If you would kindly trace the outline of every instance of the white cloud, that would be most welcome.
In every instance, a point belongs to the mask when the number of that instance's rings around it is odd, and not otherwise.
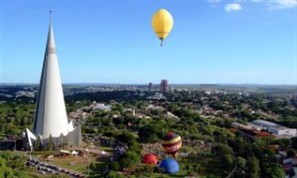
[[[266,4],[269,10],[283,9],[288,8],[286,9],[290,8],[294,8],[297,7],[297,0],[249,0],[250,2],[257,3],[261,3]]]
[[[296,8],[297,6],[297,0],[233,0],[233,3],[230,3],[225,6],[225,10],[228,12],[233,11],[238,11],[243,9],[241,5],[241,3],[249,3],[247,2],[253,3],[262,4],[268,8],[268,10],[276,10],[285,9]],[[205,0],[215,6],[220,3],[224,1],[222,0]]]
[[[273,1],[268,1],[267,3],[270,10],[281,9],[288,8],[292,8],[297,7],[297,0],[275,0]]]
[[[210,3],[217,3],[221,2],[221,0],[206,0]]]
[[[267,0],[250,0],[250,2],[258,3],[267,2]]]
[[[233,11],[237,11],[242,10],[242,8],[240,4],[238,3],[230,3],[225,6],[225,10],[228,12]]]

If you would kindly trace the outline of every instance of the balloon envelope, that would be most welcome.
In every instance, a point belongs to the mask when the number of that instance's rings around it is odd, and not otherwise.
[[[168,11],[164,9],[159,9],[153,16],[152,21],[152,25],[155,32],[159,38],[160,39],[162,40],[166,38],[172,29],[173,25],[173,18],[172,16]]]
[[[158,161],[158,157],[154,154],[146,154],[143,159],[143,163],[148,164],[157,164],[159,160]]]
[[[163,149],[163,150],[165,153],[175,155],[181,148],[182,144],[182,140],[180,136],[172,132],[168,132],[170,133],[167,133],[161,142]]]
[[[167,158],[163,160],[162,160],[159,166],[159,167],[164,169],[165,171],[165,173],[173,174],[179,171],[179,166],[176,160],[172,158]]]

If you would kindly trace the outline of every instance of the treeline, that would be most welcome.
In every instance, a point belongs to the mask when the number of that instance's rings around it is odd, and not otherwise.
[[[22,156],[20,156],[12,152],[8,151],[5,151],[1,152],[0,150],[0,177],[7,178],[23,178],[38,177],[36,176],[31,175],[27,174],[29,173],[31,168],[30,168],[25,165],[26,157]]]
[[[104,102],[108,102],[112,100],[117,101],[123,101],[138,100],[142,100],[146,98],[149,94],[148,92],[132,91],[125,90],[121,91],[115,91],[102,91],[87,93],[79,93],[68,96],[65,97],[66,102],[71,102],[84,100],[95,101]]]
[[[31,129],[33,124],[33,120],[35,112],[35,104],[30,103],[16,102],[6,102],[8,103],[1,104],[0,107],[0,134],[3,135],[10,135],[15,136],[21,133],[26,128],[27,128]]]

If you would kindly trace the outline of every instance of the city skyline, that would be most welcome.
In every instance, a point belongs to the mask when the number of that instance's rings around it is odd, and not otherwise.
[[[272,2],[257,0],[228,1],[218,0],[190,1],[182,2],[177,0],[172,2],[166,1],[125,1],[125,3],[118,1],[101,1],[97,2],[91,1],[71,1],[54,2],[44,1],[40,2],[30,1],[1,1],[1,83],[38,83],[41,70],[45,40],[49,17],[48,10],[53,9],[55,34],[57,43],[62,83],[122,83],[145,84],[149,82],[159,83],[161,79],[166,79],[173,84],[297,84],[297,68],[297,37],[297,14],[296,10],[297,0],[280,0]],[[172,32],[164,42],[163,48],[159,46],[159,42],[151,27],[151,20],[153,13],[162,7],[171,12],[175,21]]]

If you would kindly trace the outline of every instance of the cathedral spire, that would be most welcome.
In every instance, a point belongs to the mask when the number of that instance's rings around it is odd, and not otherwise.
[[[50,134],[54,137],[59,137],[61,134],[66,135],[73,130],[69,129],[64,98],[62,86],[56,49],[54,35],[52,20],[52,11],[50,11],[50,22],[47,40],[42,71],[39,88],[39,91],[37,101],[37,107],[35,116],[34,127],[34,131],[36,135],[40,135],[44,138],[48,138]]]
[[[52,24],[53,19],[52,15],[53,11],[50,10],[49,12],[50,14],[50,20],[49,29],[47,42],[46,49],[46,54],[56,53],[55,47],[56,48],[55,44],[54,35],[53,28],[53,24]]]
[[[53,11],[51,10],[49,10],[50,18],[50,25],[52,25],[52,19],[53,19],[52,15]]]

